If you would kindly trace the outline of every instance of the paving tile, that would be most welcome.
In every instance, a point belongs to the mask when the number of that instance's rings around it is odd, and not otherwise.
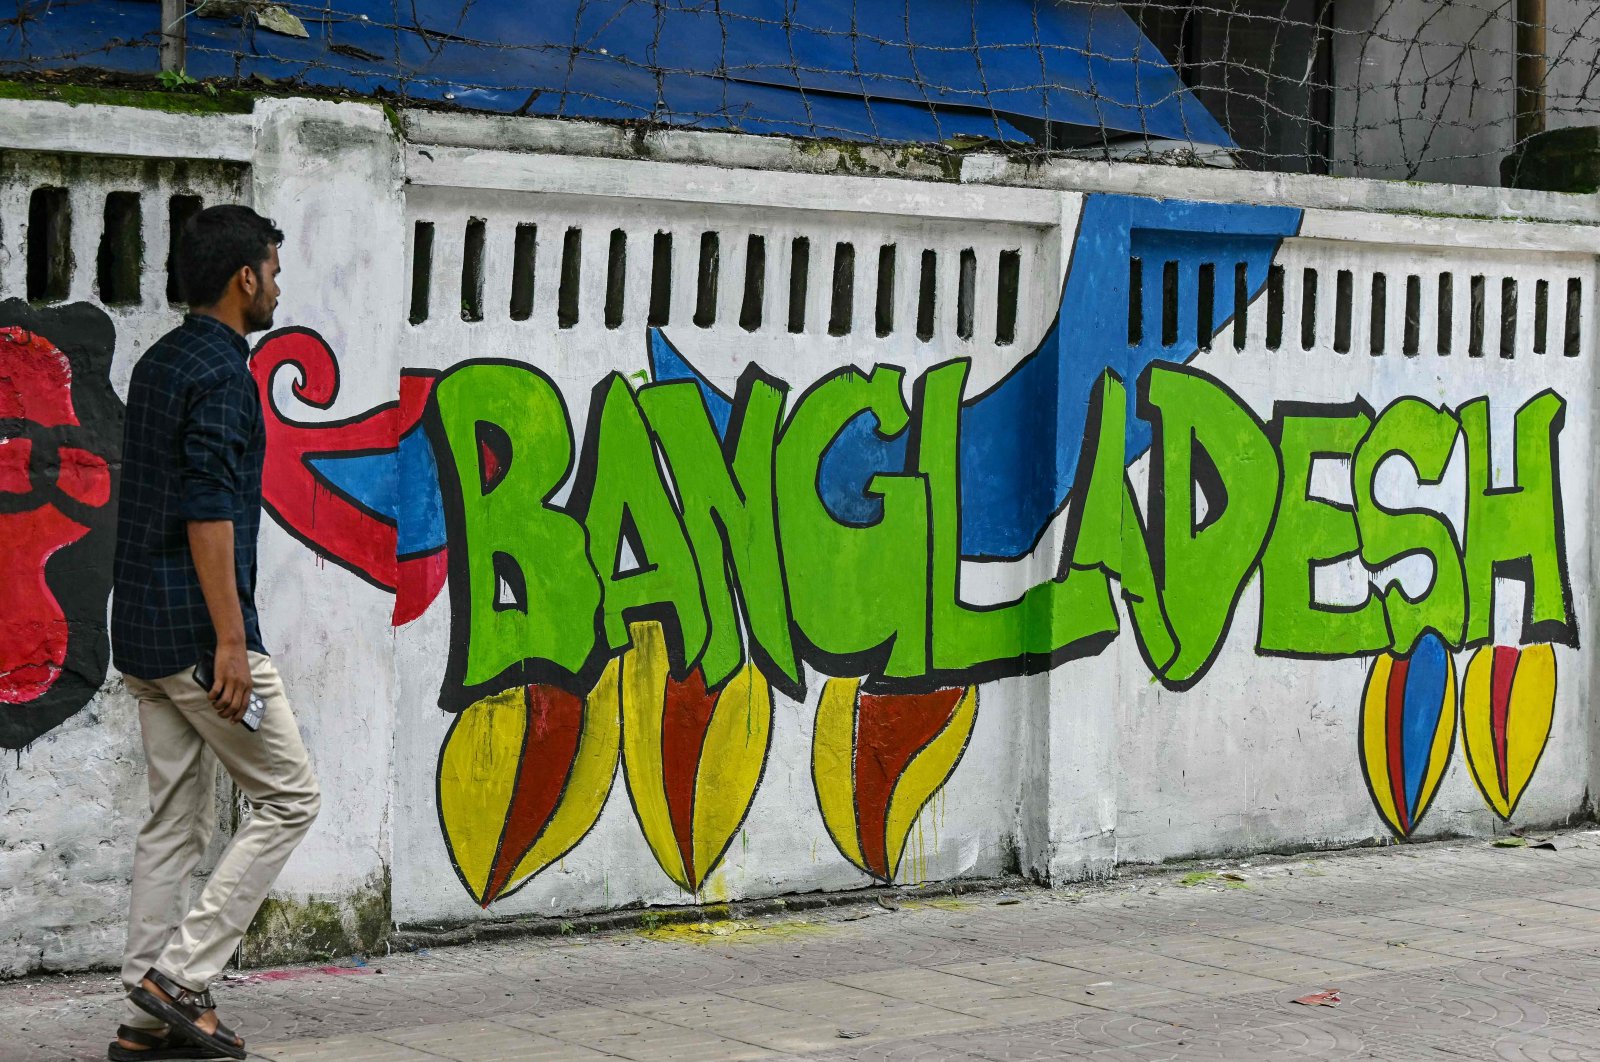
[[[645,1017],[782,1052],[809,1052],[837,1046],[844,1040],[865,1038],[878,1040],[889,1038],[875,1027],[859,1026],[847,1021],[784,1010],[761,1003],[722,994],[707,994],[618,1004],[619,1008]]]
[[[1192,993],[1031,958],[957,964],[939,967],[941,971],[995,984],[1025,988],[1036,993],[1104,1010],[1132,1010],[1145,1006],[1157,1006],[1196,1001],[1202,997]]]
[[[1153,986],[1207,996],[1267,991],[1283,986],[1287,982],[1173,958],[1150,948],[1142,950],[1108,944],[1102,948],[1033,956],[1041,960],[1104,974],[1110,980],[1132,980]]]
[[[586,1062],[607,1057],[598,1051],[497,1022],[476,1021],[414,1027],[375,1033],[376,1038],[442,1058],[464,1062]]]
[[[284,1043],[248,1046],[250,1057],[268,1062],[325,1062],[330,1059],[336,1059],[340,1062],[438,1062],[439,1056],[433,1055],[369,1035],[359,1035],[320,1039],[307,1039]]]
[[[859,1030],[876,1037],[913,1037],[972,1028],[986,1024],[982,1019],[924,1004],[889,997],[879,993],[832,981],[813,980],[785,985],[731,991],[728,995],[775,1008],[825,1019],[840,1028]]]
[[[734,1062],[738,1060],[767,1058],[772,1052],[753,1044],[740,1042],[677,1024],[654,1020],[646,1016],[610,1008],[586,1009],[527,1019],[506,1018],[505,1023],[559,1040],[640,1062],[693,1062]]]

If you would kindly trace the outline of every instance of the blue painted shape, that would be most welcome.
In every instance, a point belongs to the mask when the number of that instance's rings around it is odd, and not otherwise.
[[[402,438],[396,450],[361,454],[324,454],[306,458],[308,465],[342,495],[380,521],[397,527],[397,555],[404,557],[437,549],[447,542],[438,470],[431,446],[421,429],[414,429]]]
[[[733,409],[732,400],[689,364],[664,336],[659,328],[651,327],[648,332],[648,353],[652,379],[662,382],[690,381],[698,386],[718,436],[725,441]]]
[[[819,465],[818,480],[821,498],[833,519],[855,526],[869,526],[882,518],[883,504],[881,497],[868,493],[867,487],[872,477],[880,472],[898,472],[907,468],[908,432],[903,430],[898,436],[887,437],[879,433],[877,416],[864,412],[848,422],[824,454]]]
[[[1410,656],[1403,693],[1402,742],[1402,758],[1407,809],[1411,820],[1414,824],[1421,810],[1422,790],[1427,774],[1428,761],[1445,711],[1454,711],[1454,705],[1445,705],[1445,692],[1449,661],[1445,644],[1436,634],[1429,632],[1419,638]]]
[[[1203,263],[1215,266],[1213,323],[1220,330],[1235,312],[1234,267],[1245,265],[1247,291],[1252,299],[1265,285],[1271,261],[1282,238],[1299,231],[1300,211],[1288,208],[1224,205],[1098,195],[1086,198],[1058,314],[1040,345],[987,393],[965,401],[960,419],[961,552],[968,559],[1013,559],[1029,553],[1074,486],[1092,390],[1104,372],[1115,372],[1128,386],[1126,457],[1131,461],[1150,447],[1151,426],[1136,416],[1137,380],[1152,362],[1189,362],[1200,349],[1196,339],[1198,273]],[[856,453],[825,455],[820,485],[824,501],[835,518],[850,523],[872,522],[881,516],[881,500],[863,493],[872,474],[904,470],[904,447],[876,444],[870,414],[862,414],[842,433],[834,448],[855,447]],[[1177,264],[1180,295],[1176,345],[1162,345],[1162,270],[1168,260]],[[1142,259],[1144,324],[1141,342],[1128,343],[1129,259]]]
[[[826,0],[721,0],[716,4],[671,0],[550,0],[531,7],[520,0],[478,0],[470,4],[393,4],[391,0],[343,0],[336,8],[296,7],[311,33],[305,40],[267,33],[238,18],[191,18],[188,73],[199,77],[260,75],[371,94],[378,90],[484,110],[573,117],[645,120],[671,125],[850,139],[931,142],[965,136],[1027,141],[1074,145],[1069,126],[1229,146],[1230,140],[1119,4],[1042,4],[1035,0],[918,0],[913,4]],[[29,6],[26,31],[0,35],[0,70],[85,66],[149,73],[158,69],[155,11],[147,4],[78,0]]]
[[[440,479],[433,447],[420,425],[401,437],[397,451],[397,507],[398,511],[397,555],[401,558],[431,552],[446,545],[447,535]]]

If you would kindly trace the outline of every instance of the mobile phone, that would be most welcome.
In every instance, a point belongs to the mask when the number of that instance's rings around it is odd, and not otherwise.
[[[203,655],[193,670],[192,676],[197,685],[209,695],[214,683],[214,659],[213,654],[208,653]],[[265,706],[263,701],[252,689],[246,711],[238,722],[248,730],[254,733],[258,730],[264,714]]]

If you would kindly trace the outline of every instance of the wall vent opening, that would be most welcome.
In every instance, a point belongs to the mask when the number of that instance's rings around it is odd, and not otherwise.
[[[976,262],[975,250],[968,248],[960,251],[958,264],[957,319],[957,336],[964,341],[971,341],[975,331]]]
[[[1201,350],[1210,350],[1215,332],[1214,312],[1215,304],[1215,265],[1211,263],[1202,263],[1198,271],[1196,302],[1196,347]]]
[[[855,259],[854,245],[847,242],[838,242],[835,248],[831,297],[831,307],[828,331],[831,336],[844,336],[851,332],[853,324]]]
[[[1267,313],[1266,344],[1268,348],[1275,351],[1281,349],[1285,311],[1285,271],[1283,266],[1274,265],[1269,269],[1267,288]]]
[[[1473,275],[1470,280],[1469,290],[1470,294],[1470,319],[1468,357],[1482,357],[1484,353],[1485,325],[1485,299],[1486,283],[1484,275]]]
[[[1349,270],[1339,270],[1336,274],[1335,297],[1335,316],[1333,348],[1336,353],[1343,354],[1350,352],[1352,340],[1353,292],[1353,273]]]
[[[752,233],[747,240],[743,296],[739,324],[745,331],[754,332],[760,328],[763,320],[763,307],[765,295],[766,253],[764,237]]]
[[[1538,354],[1546,354],[1548,349],[1549,307],[1549,280],[1541,279],[1536,282],[1535,291],[1535,312],[1533,346],[1534,352]]]
[[[1518,319],[1518,290],[1517,281],[1513,278],[1507,277],[1502,279],[1500,298],[1501,315],[1500,322],[1499,354],[1502,359],[1512,359],[1515,353]]]
[[[104,208],[102,233],[97,256],[97,284],[100,301],[106,305],[120,305],[137,304],[140,300],[143,251],[141,195],[136,192],[112,192],[107,195]]]
[[[511,320],[524,321],[531,319],[534,304],[537,255],[537,225],[530,223],[517,224],[515,229],[513,249],[512,280],[509,310]]]
[[[1453,350],[1454,307],[1454,281],[1453,274],[1443,272],[1438,279],[1437,351],[1439,355],[1450,355]]]
[[[1567,289],[1564,341],[1563,350],[1564,356],[1575,357],[1580,354],[1582,333],[1582,281],[1578,278],[1569,278]]]
[[[706,232],[701,235],[698,261],[696,307],[692,322],[699,328],[710,328],[715,324],[717,316],[720,272],[720,238],[717,232]]]
[[[583,241],[582,229],[578,227],[569,227],[564,234],[557,298],[557,322],[560,329],[569,329],[577,325],[580,319],[581,276]]]
[[[1248,326],[1248,318],[1251,295],[1249,287],[1248,268],[1246,263],[1240,262],[1234,266],[1234,286],[1233,344],[1236,351],[1241,351],[1246,347]]]
[[[33,191],[30,199],[28,220],[26,293],[30,302],[63,301],[69,297],[73,261],[71,251],[71,206],[67,188],[40,188]]]
[[[609,236],[604,313],[604,322],[607,329],[617,329],[623,324],[625,309],[625,292],[627,272],[627,234],[622,228],[612,229]]]
[[[895,245],[890,244],[879,247],[875,313],[875,330],[878,337],[887,337],[894,331],[895,309],[894,305],[897,252]]]
[[[805,331],[806,325],[809,271],[809,260],[810,242],[808,237],[795,237],[791,244],[791,253],[787,316],[787,329],[790,333],[799,334]]]
[[[1408,356],[1416,356],[1420,351],[1421,293],[1421,278],[1416,275],[1408,275],[1406,282],[1403,339],[1403,353]]]
[[[922,252],[920,263],[919,288],[916,334],[919,340],[926,342],[932,339],[934,331],[937,296],[937,253],[931,249],[927,249]]]
[[[1317,316],[1318,274],[1315,269],[1305,268],[1302,275],[1301,323],[1301,345],[1303,350],[1310,351],[1316,344]]]
[[[430,310],[431,280],[434,234],[434,223],[425,221],[419,221],[414,224],[413,237],[412,270],[409,320],[414,326],[428,320]]]
[[[1129,257],[1127,334],[1129,346],[1137,346],[1142,344],[1144,336],[1143,276],[1143,261],[1137,257]]]
[[[671,233],[659,231],[653,236],[650,298],[647,319],[648,327],[663,327],[670,324],[672,295],[673,251],[673,237]]]
[[[203,199],[196,195],[178,194],[170,197],[168,203],[168,248],[165,262],[166,298],[170,305],[183,305],[187,301],[183,293],[181,281],[176,268],[183,232],[189,220],[203,208]]]
[[[1387,325],[1387,277],[1383,272],[1376,272],[1372,276],[1370,297],[1369,350],[1374,357],[1386,353]]]
[[[1009,345],[1015,342],[1016,336],[1021,278],[1020,261],[1021,255],[1020,250],[1002,250],[998,256],[996,345]]]
[[[486,236],[486,222],[479,218],[470,218],[466,226],[464,235],[460,301],[461,316],[464,321],[477,322],[483,319],[484,256]]]

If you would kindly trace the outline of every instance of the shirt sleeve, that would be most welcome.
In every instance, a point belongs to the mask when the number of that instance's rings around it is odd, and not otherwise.
[[[189,403],[183,433],[181,513],[186,520],[232,520],[237,518],[242,468],[257,401],[252,379],[245,373],[231,373],[199,384]]]

